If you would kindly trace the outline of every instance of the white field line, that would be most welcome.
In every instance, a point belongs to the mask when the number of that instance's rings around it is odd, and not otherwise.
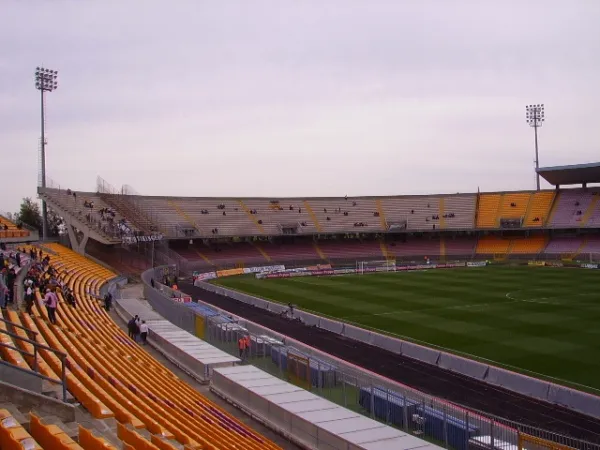
[[[560,299],[565,297],[564,295],[533,298],[527,299],[516,299],[514,296],[515,293],[526,291],[524,290],[519,290],[506,293],[506,298],[512,300],[519,302],[543,304],[561,305],[572,304],[575,302],[568,301],[550,300],[553,299]],[[598,293],[581,293],[568,296],[570,297],[579,297],[593,295],[598,295]]]

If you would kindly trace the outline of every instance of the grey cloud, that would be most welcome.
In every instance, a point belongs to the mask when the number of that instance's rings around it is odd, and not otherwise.
[[[523,104],[542,100],[548,104],[548,121],[540,134],[543,164],[573,163],[596,159],[598,144],[595,105],[599,102],[600,2],[592,0],[510,0],[501,2],[477,0],[366,1],[362,0],[217,2],[191,0],[130,2],[75,2],[66,0],[27,2],[5,1],[0,8],[0,149],[21,170],[5,174],[14,189],[0,196],[5,209],[16,209],[20,197],[34,194],[39,126],[39,95],[33,88],[33,67],[42,63],[60,70],[60,89],[48,96],[49,176],[76,189],[93,189],[96,173],[116,184],[126,183],[147,194],[212,195],[315,195],[380,194],[528,188],[532,186],[532,132],[524,125]]]

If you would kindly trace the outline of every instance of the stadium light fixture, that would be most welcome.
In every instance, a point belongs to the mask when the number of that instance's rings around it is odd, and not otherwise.
[[[49,69],[42,67],[36,67],[35,74],[35,87],[41,92],[41,130],[40,153],[41,170],[40,183],[42,188],[46,188],[46,179],[45,148],[46,144],[45,135],[45,93],[54,91],[58,86],[57,79],[58,71]],[[42,239],[47,239],[48,235],[47,218],[47,207],[46,203],[42,198],[42,219],[43,223],[42,230]]]
[[[530,127],[534,127],[535,143],[535,160],[536,176],[537,190],[540,191],[540,177],[537,171],[539,168],[538,136],[538,128],[542,126],[545,120],[545,109],[544,104],[531,104],[526,106],[526,121]]]

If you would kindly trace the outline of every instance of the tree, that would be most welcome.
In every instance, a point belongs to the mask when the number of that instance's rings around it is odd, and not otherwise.
[[[22,200],[19,212],[14,215],[15,222],[25,224],[37,230],[40,234],[42,233],[43,223],[42,216],[40,210],[39,204],[28,197],[27,197]],[[55,212],[49,209],[48,212],[48,232],[49,236],[58,236],[63,222],[62,218],[58,216]]]
[[[25,197],[22,201],[19,212],[15,214],[15,221],[18,223],[22,223],[28,225],[33,228],[41,231],[42,227],[42,218],[39,207],[38,203],[33,201],[30,197]]]

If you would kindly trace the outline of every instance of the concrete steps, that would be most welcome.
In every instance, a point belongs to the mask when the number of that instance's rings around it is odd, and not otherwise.
[[[9,411],[15,420],[30,433],[30,413],[37,415],[45,425],[56,425],[72,439],[77,443],[79,438],[79,425],[91,431],[95,436],[103,438],[118,449],[124,448],[122,442],[117,436],[117,421],[113,418],[105,419],[101,420],[93,418],[83,407],[79,406],[75,409],[74,420],[69,421],[34,407],[28,406],[21,406],[11,402],[0,402],[0,409],[5,409]],[[147,430],[136,430],[141,434],[150,442],[151,435]]]

